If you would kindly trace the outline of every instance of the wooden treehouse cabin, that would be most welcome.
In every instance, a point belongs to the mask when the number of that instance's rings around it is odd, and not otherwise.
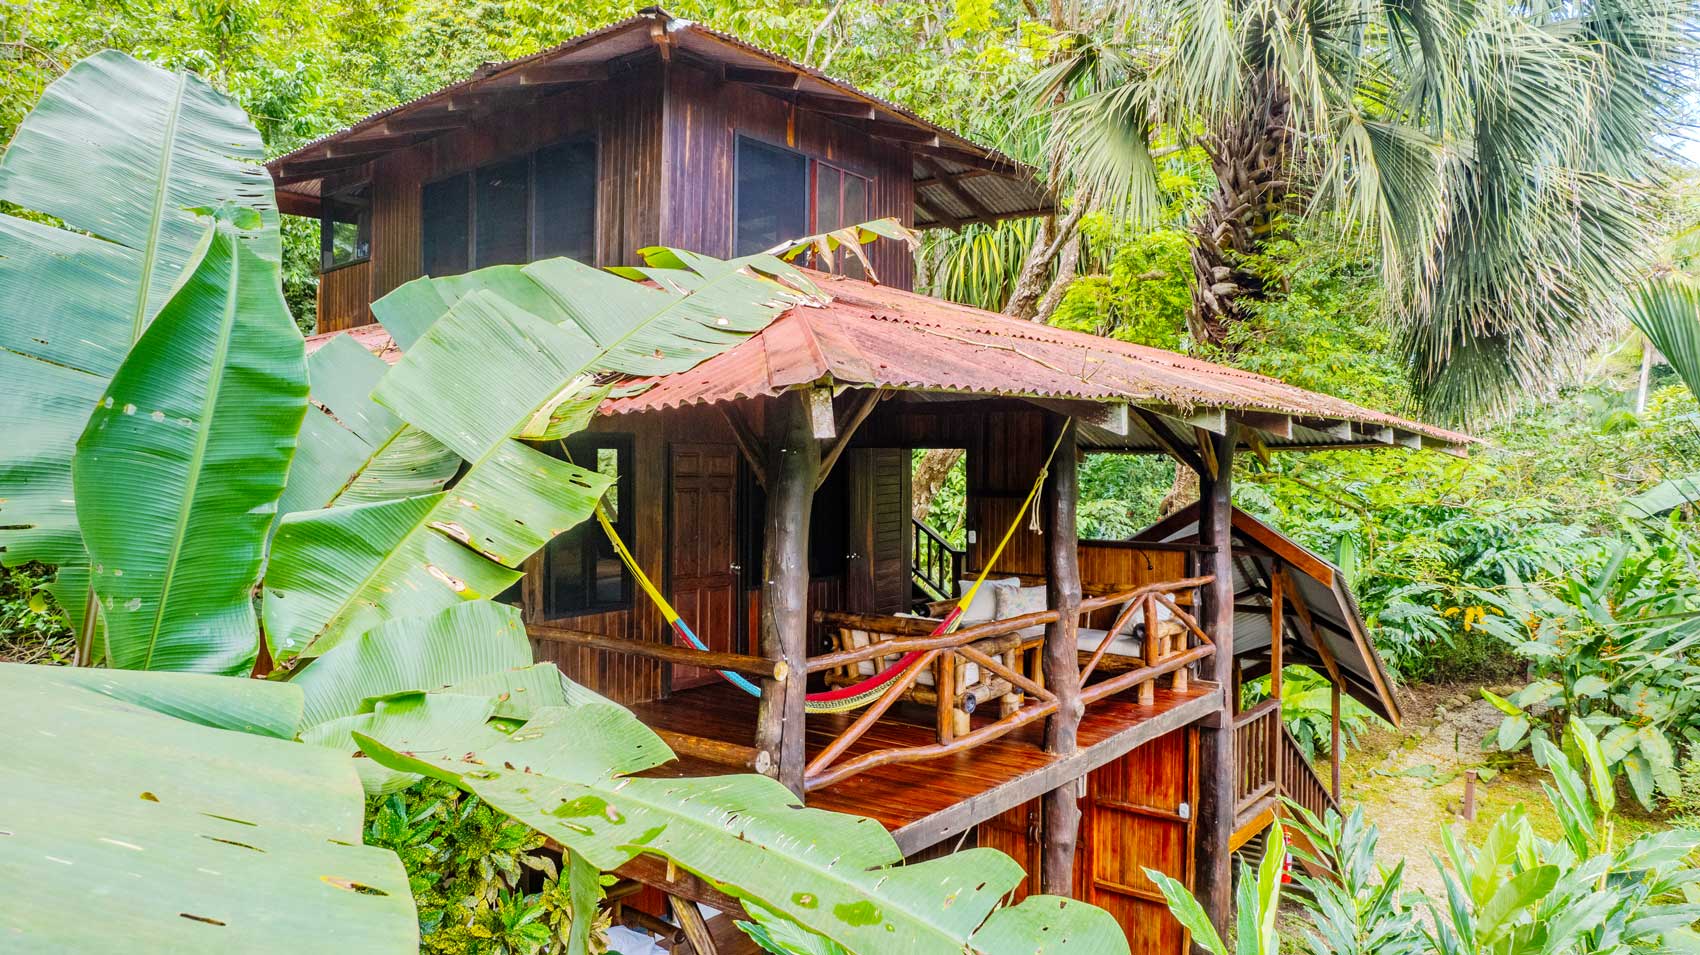
[[[830,306],[792,309],[736,348],[606,404],[591,430],[569,443],[573,459],[619,476],[607,503],[617,534],[709,649],[682,645],[593,521],[560,536],[532,560],[518,592],[538,658],[634,710],[681,755],[670,773],[768,772],[813,806],[876,818],[912,859],[974,843],[1008,850],[1030,873],[1022,890],[1072,894],[1117,914],[1137,952],[1182,952],[1186,939],[1142,869],[1163,870],[1195,888],[1216,920],[1227,918],[1230,851],[1265,823],[1280,792],[1319,808],[1329,795],[1265,707],[1240,713],[1237,680],[1313,657],[1349,693],[1397,714],[1336,570],[1228,506],[1236,453],[1355,447],[1460,449],[1465,437],[1180,355],[1026,323],[912,294],[909,251],[891,243],[869,249],[882,285],[823,274]],[[533,56],[483,67],[471,79],[370,118],[270,163],[285,212],[321,218],[324,256],[316,341],[343,333],[392,358],[395,346],[370,318],[369,303],[409,279],[563,254],[601,265],[631,263],[637,248],[663,243],[725,257],[766,248],[783,239],[888,215],[922,229],[1047,213],[1051,202],[1026,168],[872,96],[739,40],[653,9]],[[1200,475],[1201,504],[1131,541],[1078,540],[1075,517],[1081,456],[1099,453],[1167,454]],[[745,951],[721,918],[706,925],[688,899],[736,914],[737,904],[690,877],[641,861],[622,873],[652,888],[622,899],[622,919],[674,934],[697,953]],[[911,519],[911,453],[932,447],[966,452],[965,547],[955,549]],[[853,710],[821,703],[897,660],[912,662]],[[982,569],[990,576],[955,632],[935,636],[938,613]],[[715,671],[743,675],[759,690],[748,694]]]

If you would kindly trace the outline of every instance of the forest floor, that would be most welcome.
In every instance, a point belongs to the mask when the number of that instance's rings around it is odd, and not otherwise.
[[[1447,826],[1462,825],[1465,838],[1476,842],[1505,811],[1522,804],[1537,832],[1546,837],[1558,837],[1560,828],[1542,789],[1548,777],[1525,752],[1509,755],[1483,748],[1483,740],[1499,726],[1501,713],[1481,697],[1477,684],[1417,685],[1399,690],[1404,719],[1402,728],[1383,727],[1365,733],[1358,748],[1347,757],[1343,780],[1347,806],[1362,805],[1368,819],[1381,830],[1377,856],[1384,866],[1406,862],[1405,886],[1437,900],[1445,898],[1444,882],[1434,859],[1444,854],[1442,832]],[[1669,824],[1641,812],[1627,793],[1619,794],[1617,832],[1625,839]],[[1478,771],[1475,820],[1467,823],[1460,816],[1467,770]],[[1505,696],[1517,686],[1486,687]]]

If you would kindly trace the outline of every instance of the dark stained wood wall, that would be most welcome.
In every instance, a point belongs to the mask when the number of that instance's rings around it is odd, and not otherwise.
[[[338,331],[369,323],[371,319],[369,303],[371,263],[367,261],[343,266],[320,274],[317,299],[316,330],[320,332]]]
[[[579,135],[594,135],[598,143],[597,264],[635,264],[637,248],[655,244],[660,236],[662,77],[656,64],[639,63],[619,71],[605,82],[577,86],[529,105],[510,108],[464,129],[454,130],[375,160],[371,165],[373,192],[373,265],[369,295],[374,300],[421,274],[421,191],[423,184]]]
[[[912,159],[906,147],[870,138],[849,124],[793,106],[750,85],[724,82],[705,69],[684,61],[669,65],[663,147],[662,242],[722,257],[732,255],[736,139],[740,134],[787,147],[870,179],[869,219],[891,216],[913,225]],[[870,257],[882,283],[904,289],[913,288],[913,259],[908,249],[900,244],[880,239],[870,248]]]

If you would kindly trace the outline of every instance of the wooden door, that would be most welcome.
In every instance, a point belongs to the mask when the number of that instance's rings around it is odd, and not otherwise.
[[[1186,955],[1191,939],[1169,912],[1160,891],[1144,874],[1145,867],[1160,871],[1193,888],[1197,761],[1195,731],[1186,727],[1149,742],[1088,775],[1073,874],[1074,897],[1106,909],[1124,927],[1133,955]],[[1028,876],[1014,894],[1017,901],[1040,889],[1043,839],[1042,801],[1037,799],[980,823],[977,844],[1006,852],[1022,865]]]
[[[671,451],[670,467],[669,598],[684,621],[710,650],[733,651],[738,647],[738,553],[734,537],[738,454],[734,446],[714,444],[673,444]],[[670,688],[677,691],[721,679],[713,671],[696,667],[672,666]],[[684,643],[682,636],[674,635],[675,643]]]
[[[1082,823],[1077,857],[1075,897],[1108,910],[1124,926],[1134,955],[1182,955],[1190,939],[1170,913],[1159,889],[1143,873],[1148,867],[1193,887],[1197,761],[1195,730],[1180,729],[1145,744],[1090,774],[1082,811]]]
[[[912,590],[910,562],[911,528],[911,453],[905,449],[873,448],[851,450],[848,455],[850,511],[846,589],[846,601],[850,610],[867,613],[898,613],[910,610]]]
[[[1042,856],[1042,842],[1040,838],[1042,823],[1042,800],[1034,800],[999,814],[979,824],[977,842],[978,846],[999,850],[1015,859],[1028,874],[1014,891],[1013,901],[1017,902],[1040,891],[1040,879]]]

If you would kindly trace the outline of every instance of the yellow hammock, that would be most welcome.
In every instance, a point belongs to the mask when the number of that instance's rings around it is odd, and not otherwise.
[[[916,662],[924,654],[917,650],[905,655],[890,667],[854,685],[806,696],[805,711],[811,713],[843,712],[861,708],[879,698],[888,684]],[[1039,493],[1066,431],[1066,427],[1059,434],[1026,497],[987,562],[955,606],[933,632],[934,636],[954,632],[959,626],[964,612],[971,603]],[[598,521],[622,562],[651,601],[659,608],[670,627],[698,650],[708,650],[643,571],[611,523],[599,500],[594,511]],[[752,695],[759,696],[761,689],[741,674],[720,670],[721,677]]]

